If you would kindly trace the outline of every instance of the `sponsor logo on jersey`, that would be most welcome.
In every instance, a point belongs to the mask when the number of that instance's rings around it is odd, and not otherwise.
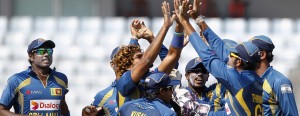
[[[40,90],[26,90],[26,93],[27,95],[32,94],[42,94],[42,91]]]
[[[45,111],[46,109],[46,111],[53,110],[59,110],[60,102],[60,100],[30,100],[30,110],[37,111],[43,111],[41,110]]]
[[[292,93],[292,89],[290,85],[288,84],[284,84],[282,85],[281,86],[281,90],[282,94],[287,93]]]
[[[51,96],[62,96],[62,89],[60,88],[50,88],[51,90]]]

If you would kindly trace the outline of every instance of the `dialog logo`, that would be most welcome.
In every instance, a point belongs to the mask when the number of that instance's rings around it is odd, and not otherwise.
[[[44,110],[42,111],[46,111],[53,110],[51,111],[55,110],[59,110],[60,104],[60,100],[30,100],[31,106],[30,105],[31,110],[36,111],[40,111]]]
[[[31,107],[33,110],[37,110],[39,105],[38,104],[37,102],[33,101],[31,101]]]

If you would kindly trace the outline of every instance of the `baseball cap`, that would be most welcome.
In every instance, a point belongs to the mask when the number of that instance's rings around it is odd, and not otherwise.
[[[237,42],[234,41],[229,39],[223,39],[224,45],[225,43],[225,47],[229,52],[233,52],[237,53],[236,49],[234,48],[238,45]]]
[[[256,63],[260,61],[259,48],[255,45],[252,43],[248,41],[246,42],[244,42],[240,44],[237,45],[235,49],[237,50],[237,52],[241,58],[252,63]]]
[[[111,61],[117,52],[118,52],[120,47],[119,46],[115,48],[114,48],[110,56]]]
[[[151,91],[149,92],[154,92],[160,89],[160,88],[164,88],[165,87],[177,85],[181,83],[180,80],[171,80],[171,79],[168,74],[161,72],[156,72],[151,74],[145,79],[145,83],[146,83],[148,87],[147,89]]]
[[[266,50],[268,52],[272,52],[275,47],[271,39],[268,37],[264,35],[260,35],[252,37],[249,41],[250,41],[254,44],[261,50]]]
[[[31,51],[40,47],[43,45],[47,45],[51,48],[55,48],[55,43],[54,42],[50,40],[46,40],[42,38],[38,38],[38,39],[33,40],[29,46],[28,45],[27,53],[30,53]]]
[[[200,57],[197,57],[193,59],[188,62],[185,69],[185,72],[187,72],[191,70],[196,68],[200,68],[202,72],[203,71],[207,71],[205,67],[203,66],[202,61]]]

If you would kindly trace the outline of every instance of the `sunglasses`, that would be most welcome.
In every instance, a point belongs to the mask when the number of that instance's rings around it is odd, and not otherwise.
[[[45,48],[47,49],[43,48],[38,48],[40,49],[33,50],[32,53],[36,53],[38,55],[44,55],[46,52],[48,55],[52,55],[53,53],[53,49],[51,48]]]
[[[231,52],[230,55],[230,57],[238,58],[246,62],[248,62],[248,61],[242,58],[237,54],[233,52]]]

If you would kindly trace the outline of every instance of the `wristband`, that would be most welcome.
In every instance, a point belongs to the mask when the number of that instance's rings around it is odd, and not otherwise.
[[[182,36],[176,36],[175,33],[171,42],[171,46],[175,48],[182,48],[183,46],[184,38],[183,34]]]
[[[204,21],[205,16],[201,15],[197,17],[195,21],[196,23],[196,24],[200,25],[200,23]]]
[[[174,32],[174,36],[183,36],[185,34],[183,32],[177,33],[178,32]]]

